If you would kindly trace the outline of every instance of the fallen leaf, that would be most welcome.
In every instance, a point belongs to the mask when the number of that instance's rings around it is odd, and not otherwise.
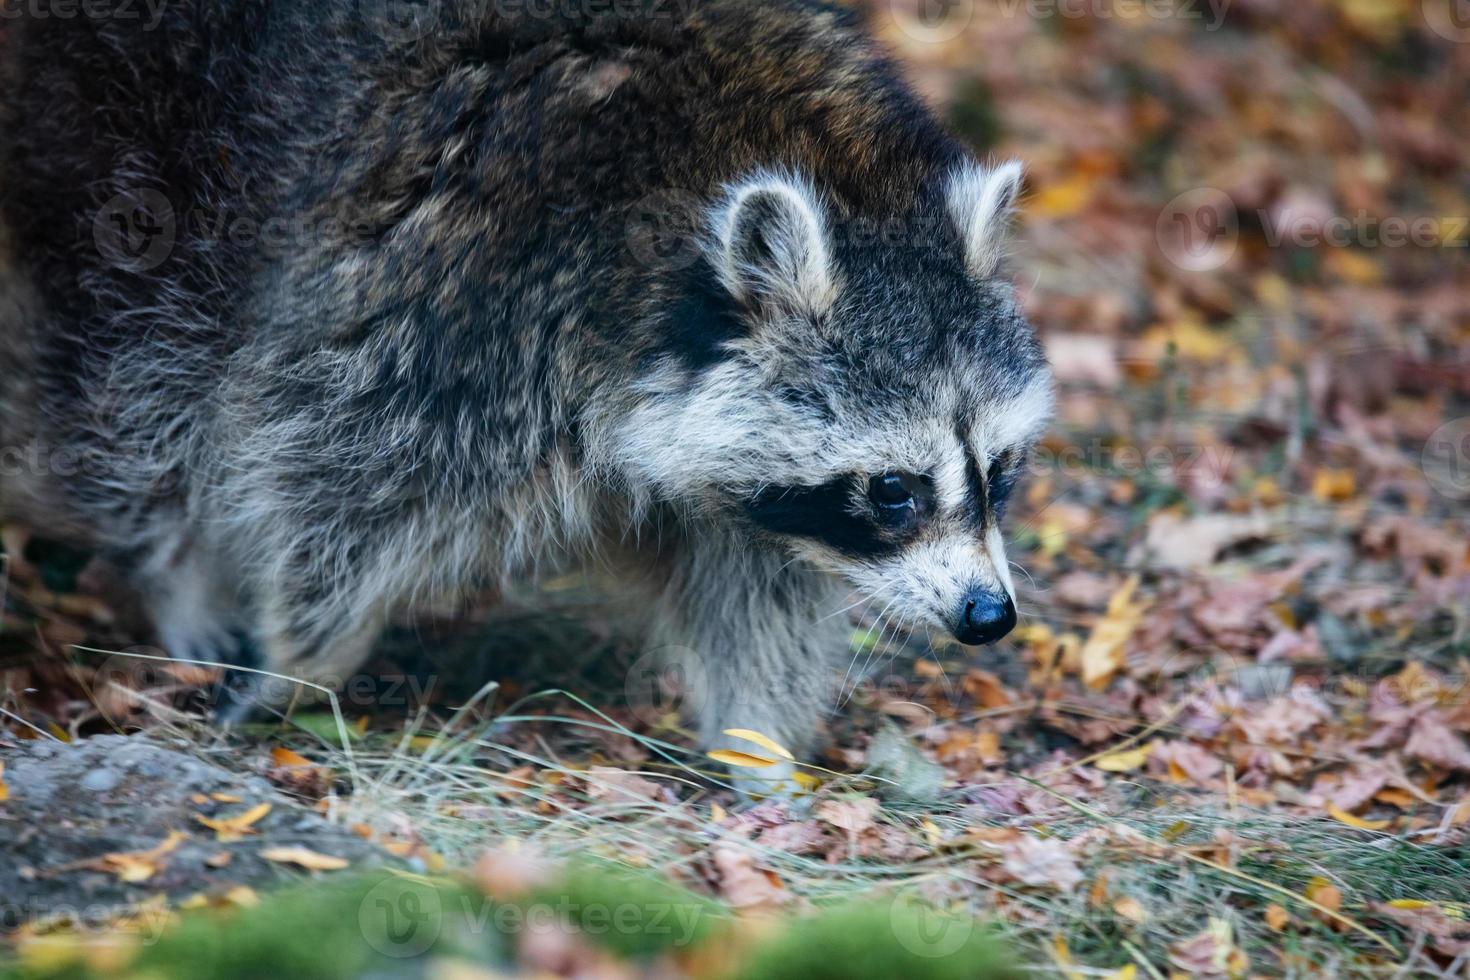
[[[311,761],[298,753],[286,747],[276,746],[271,749],[271,759],[273,764],[277,766],[296,766],[309,767],[315,765]]]
[[[1332,817],[1340,822],[1359,829],[1373,831],[1383,830],[1391,824],[1392,820],[1367,820],[1356,816],[1340,808],[1334,803],[1329,802],[1326,807],[1326,812]]]
[[[717,844],[712,850],[712,858],[719,876],[719,886],[722,896],[736,909],[767,908],[791,901],[792,895],[774,874],[756,867],[752,851],[733,844]]]
[[[1002,845],[1003,869],[1020,883],[1037,887],[1050,886],[1064,893],[1075,889],[1083,880],[1083,874],[1078,868],[1072,854],[1060,840],[1023,836]]]
[[[162,868],[161,858],[175,850],[188,836],[180,831],[172,831],[162,842],[147,851],[110,853],[99,858],[90,866],[116,875],[122,882],[140,883],[148,880]]]
[[[1145,908],[1135,899],[1131,897],[1123,897],[1114,902],[1113,909],[1119,916],[1139,924],[1145,923],[1149,917]]]
[[[1290,915],[1280,904],[1272,903],[1267,906],[1264,916],[1266,924],[1274,931],[1282,931],[1290,921]]]
[[[350,862],[345,859],[320,853],[301,846],[288,846],[263,849],[260,853],[261,857],[271,862],[296,864],[309,870],[320,871],[340,870],[348,867]]]
[[[251,827],[270,812],[273,806],[269,803],[262,803],[240,814],[225,818],[211,818],[196,814],[194,819],[203,825],[215,831],[219,841],[227,843],[237,841],[257,832]]]
[[[1113,753],[1100,757],[1093,762],[1094,767],[1108,772],[1123,773],[1135,771],[1143,766],[1153,751],[1153,746],[1149,744],[1132,749]]]
[[[1323,468],[1316,471],[1313,479],[1312,492],[1315,497],[1325,502],[1340,502],[1352,499],[1356,494],[1356,482],[1352,471]]]
[[[783,746],[761,733],[752,730],[736,728],[724,730],[723,734],[751,742],[788,761],[795,761],[794,755]]]
[[[652,781],[636,773],[611,767],[592,766],[585,775],[588,795],[593,799],[625,803],[659,801],[664,798],[660,787]]]
[[[1404,747],[1406,754],[1445,768],[1470,771],[1470,753],[1461,737],[1449,728],[1437,712],[1428,712],[1415,720],[1410,736]]]
[[[715,761],[728,765],[747,768],[763,768],[777,765],[780,760],[766,758],[738,751],[737,750],[712,750],[706,755]]]
[[[1154,516],[1149,522],[1144,547],[1150,554],[1155,565],[1166,569],[1185,570],[1201,568],[1214,564],[1219,554],[1227,548],[1240,543],[1269,536],[1274,525],[1265,514],[1239,515],[1219,514],[1185,518],[1166,511]]]
[[[1141,621],[1146,604],[1133,600],[1140,581],[1136,575],[1129,578],[1110,599],[1105,612],[1084,643],[1080,652],[1081,675],[1084,683],[1090,688],[1099,689],[1105,686],[1115,674],[1125,666],[1124,646]]]

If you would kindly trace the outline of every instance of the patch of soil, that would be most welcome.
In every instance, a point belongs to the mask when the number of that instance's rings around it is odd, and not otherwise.
[[[349,861],[353,867],[372,867],[395,861],[373,845],[281,796],[263,778],[240,775],[145,737],[101,736],[70,744],[37,741],[0,745],[9,799],[0,804],[0,928],[10,930],[24,923],[60,919],[90,924],[106,921],[155,896],[166,895],[172,902],[197,893],[215,895],[242,884],[261,889],[299,879],[308,872],[261,857],[263,849],[298,846]],[[103,856],[147,852],[166,842],[175,830],[183,835],[171,849],[148,862],[155,869],[144,881],[129,882],[102,862]],[[197,818],[231,818],[265,802],[271,810],[248,828],[251,834],[227,843]]]

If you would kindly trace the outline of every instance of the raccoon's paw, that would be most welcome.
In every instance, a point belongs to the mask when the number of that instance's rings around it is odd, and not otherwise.
[[[159,640],[174,660],[222,666],[219,681],[205,693],[206,709],[216,722],[225,724],[245,722],[258,710],[259,676],[249,671],[230,668],[256,668],[260,662],[259,648],[248,630],[205,616],[194,615],[158,623]]]
[[[794,764],[780,760],[776,764],[755,769],[731,767],[731,783],[744,802],[767,800],[791,801],[802,790],[795,778],[796,768]]]

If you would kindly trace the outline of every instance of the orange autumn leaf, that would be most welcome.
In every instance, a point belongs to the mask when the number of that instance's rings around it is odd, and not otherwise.
[[[271,755],[272,763],[277,766],[294,767],[310,767],[315,765],[311,761],[298,753],[286,747],[276,746],[271,749]]]
[[[242,813],[228,818],[211,818],[200,815],[195,816],[196,821],[215,831],[219,841],[226,843],[241,840],[245,836],[256,833],[252,826],[266,816],[273,809],[270,803],[262,803]]]

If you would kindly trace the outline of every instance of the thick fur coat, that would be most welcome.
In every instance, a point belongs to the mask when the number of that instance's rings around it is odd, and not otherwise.
[[[173,655],[258,666],[332,683],[351,673],[392,614],[571,559],[607,561],[648,590],[652,645],[697,666],[696,716],[710,746],[730,727],[753,728],[802,748],[832,697],[833,660],[846,655],[845,597],[855,587],[894,620],[989,638],[1014,605],[996,519],[1050,403],[1044,362],[998,268],[1019,168],[982,168],[932,120],[849,12],[803,0],[543,4],[450,0],[163,0],[133,16],[30,17],[8,24],[0,49],[6,96],[0,128],[0,355],[0,506],[11,516],[100,548],[131,571]]]

